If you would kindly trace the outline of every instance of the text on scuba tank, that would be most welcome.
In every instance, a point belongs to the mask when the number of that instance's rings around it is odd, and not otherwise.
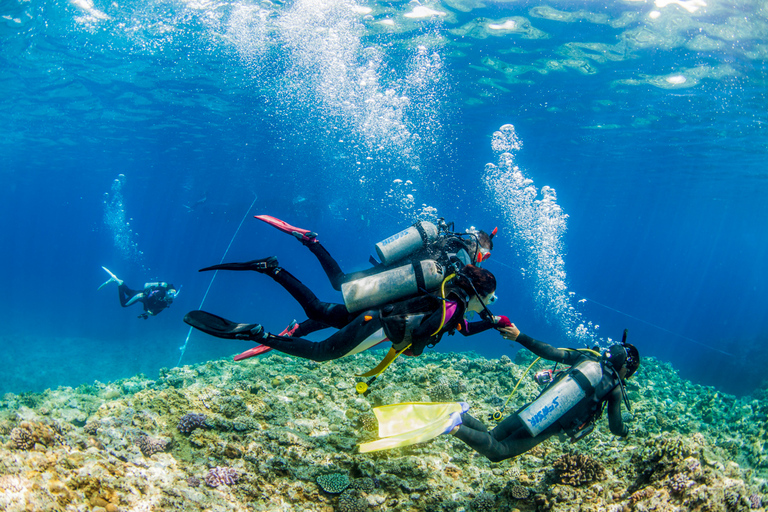
[[[549,414],[559,407],[559,397],[555,397],[550,404],[544,407],[531,417],[529,421],[530,424],[533,428],[546,419]]]
[[[407,235],[407,230],[404,230],[380,242],[380,245],[385,246]]]

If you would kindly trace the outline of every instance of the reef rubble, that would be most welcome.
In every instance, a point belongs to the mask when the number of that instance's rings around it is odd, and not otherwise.
[[[381,357],[377,351],[323,364],[274,354],[237,363],[225,359],[160,371],[156,380],[141,375],[119,381],[4,396],[0,402],[0,509],[10,512],[45,511],[141,512],[173,510],[198,511],[494,511],[592,511],[596,512],[673,511],[731,512],[763,510],[767,495],[768,389],[742,399],[682,380],[669,364],[647,358],[637,375],[627,383],[633,411],[625,413],[632,432],[626,440],[611,435],[604,417],[590,435],[577,443],[553,439],[514,459],[493,464],[450,436],[441,436],[425,444],[359,455],[355,446],[377,436],[372,406],[399,402],[461,400],[471,403],[473,416],[484,419],[499,408],[532,359],[522,350],[515,358],[488,360],[471,353],[429,353],[417,358],[401,358],[375,382],[366,397],[355,393],[355,376],[375,366]],[[507,407],[507,414],[536,396],[540,387],[527,376]]]

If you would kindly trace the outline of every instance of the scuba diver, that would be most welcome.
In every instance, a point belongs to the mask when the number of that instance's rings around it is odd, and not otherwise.
[[[150,316],[155,316],[171,305],[180,292],[171,284],[164,282],[157,282],[145,283],[144,289],[140,291],[130,289],[122,280],[118,278],[108,269],[102,266],[103,269],[110,275],[110,279],[99,286],[98,291],[109,283],[114,282],[118,284],[118,292],[120,303],[122,307],[128,307],[138,302],[142,303],[145,312],[136,317],[146,319]]]
[[[521,333],[515,324],[499,329],[505,339],[516,341],[543,359],[571,365],[569,369],[556,373],[536,400],[523,406],[514,414],[504,419],[490,433],[484,424],[467,413],[469,406],[463,402],[408,404],[395,404],[373,409],[379,421],[379,434],[382,439],[360,445],[360,453],[399,447],[426,441],[442,434],[451,434],[494,463],[522,454],[556,434],[564,433],[574,442],[590,434],[606,403],[610,431],[616,436],[627,437],[630,429],[622,422],[621,401],[630,409],[623,382],[635,373],[640,363],[638,350],[626,341],[626,330],[621,343],[612,345],[602,355],[592,350],[559,349]],[[498,412],[491,417],[499,420],[502,414]]]
[[[316,361],[328,361],[364,351],[382,342],[391,341],[392,347],[382,370],[401,353],[417,356],[421,354],[426,346],[437,344],[444,334],[458,331],[465,336],[477,334],[493,327],[510,324],[506,317],[492,317],[486,306],[495,300],[496,279],[491,272],[469,264],[442,280],[442,296],[426,293],[402,300],[386,302],[372,307],[350,309],[348,305],[322,302],[303,284],[286,270],[278,266],[275,256],[246,263],[226,264],[201,269],[253,270],[269,276],[284,287],[300,304],[310,319],[339,330],[324,341],[316,342],[289,335],[277,335],[266,333],[260,324],[239,324],[203,311],[190,311],[183,321],[197,329],[219,338],[251,340],[284,353]],[[469,311],[484,312],[483,320],[469,323],[463,318]]]
[[[464,233],[454,233],[454,222],[446,223],[443,218],[438,219],[437,224],[427,221],[420,221],[400,232],[376,244],[375,248],[380,262],[371,257],[372,269],[347,274],[319,241],[317,233],[293,226],[282,220],[266,215],[255,215],[256,218],[296,238],[315,255],[334,289],[343,293],[345,304],[353,311],[414,295],[425,289],[432,290],[439,286],[442,278],[442,269],[450,267],[455,262],[460,265],[478,265],[490,258],[496,227],[490,235],[483,231],[471,229]],[[334,326],[311,318],[300,323],[293,321],[279,334],[296,337],[304,337],[319,330]],[[258,265],[260,260],[252,262],[226,264],[203,270],[253,270],[250,265]],[[257,347],[237,356],[234,360],[240,360],[268,351],[269,347]],[[414,262],[422,262],[421,266]]]
[[[428,221],[420,221],[400,232],[376,244],[375,247],[380,263],[371,258],[374,268],[349,274],[344,273],[336,261],[318,240],[318,234],[309,230],[295,227],[279,219],[266,215],[258,215],[254,217],[286,233],[293,235],[316,256],[334,289],[341,292],[344,283],[373,275],[381,272],[383,267],[390,267],[408,260],[417,260],[432,259],[447,267],[452,257],[457,257],[464,265],[471,264],[478,265],[490,258],[496,227],[490,235],[481,230],[471,230],[465,233],[453,233],[454,223],[446,223],[443,218],[438,219],[437,225]]]

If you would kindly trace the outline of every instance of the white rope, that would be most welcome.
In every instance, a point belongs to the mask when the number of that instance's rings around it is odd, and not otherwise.
[[[228,245],[219,263],[222,264],[230,249],[244,222],[254,205],[257,199],[256,195],[253,201],[246,212]],[[176,366],[180,366],[181,361],[189,342],[193,328],[190,326],[184,345],[179,347],[181,354],[178,362]],[[198,310],[202,309],[204,303],[215,279],[219,270],[215,270],[213,275],[198,309]]]

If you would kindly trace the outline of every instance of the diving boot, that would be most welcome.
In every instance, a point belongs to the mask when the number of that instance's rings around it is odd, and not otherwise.
[[[256,215],[255,218],[259,219],[284,232],[292,235],[305,245],[316,242],[318,234],[306,229],[296,227],[289,224],[284,221],[268,215]]]
[[[317,233],[313,232],[309,232],[303,233],[296,231],[292,231],[291,234],[301,242],[305,246],[309,244],[317,242]]]
[[[220,338],[257,341],[265,339],[267,335],[263,327],[259,324],[245,324],[232,322],[228,320],[206,312],[197,310],[189,312],[183,319],[185,323],[203,332]]]
[[[278,336],[293,337],[300,327],[300,325],[294,318],[290,323],[283,331],[278,334]]]
[[[277,257],[273,256],[242,263],[225,263],[204,268],[199,270],[199,272],[214,270],[252,271],[255,271],[261,273],[272,273],[278,266],[278,262]]]

